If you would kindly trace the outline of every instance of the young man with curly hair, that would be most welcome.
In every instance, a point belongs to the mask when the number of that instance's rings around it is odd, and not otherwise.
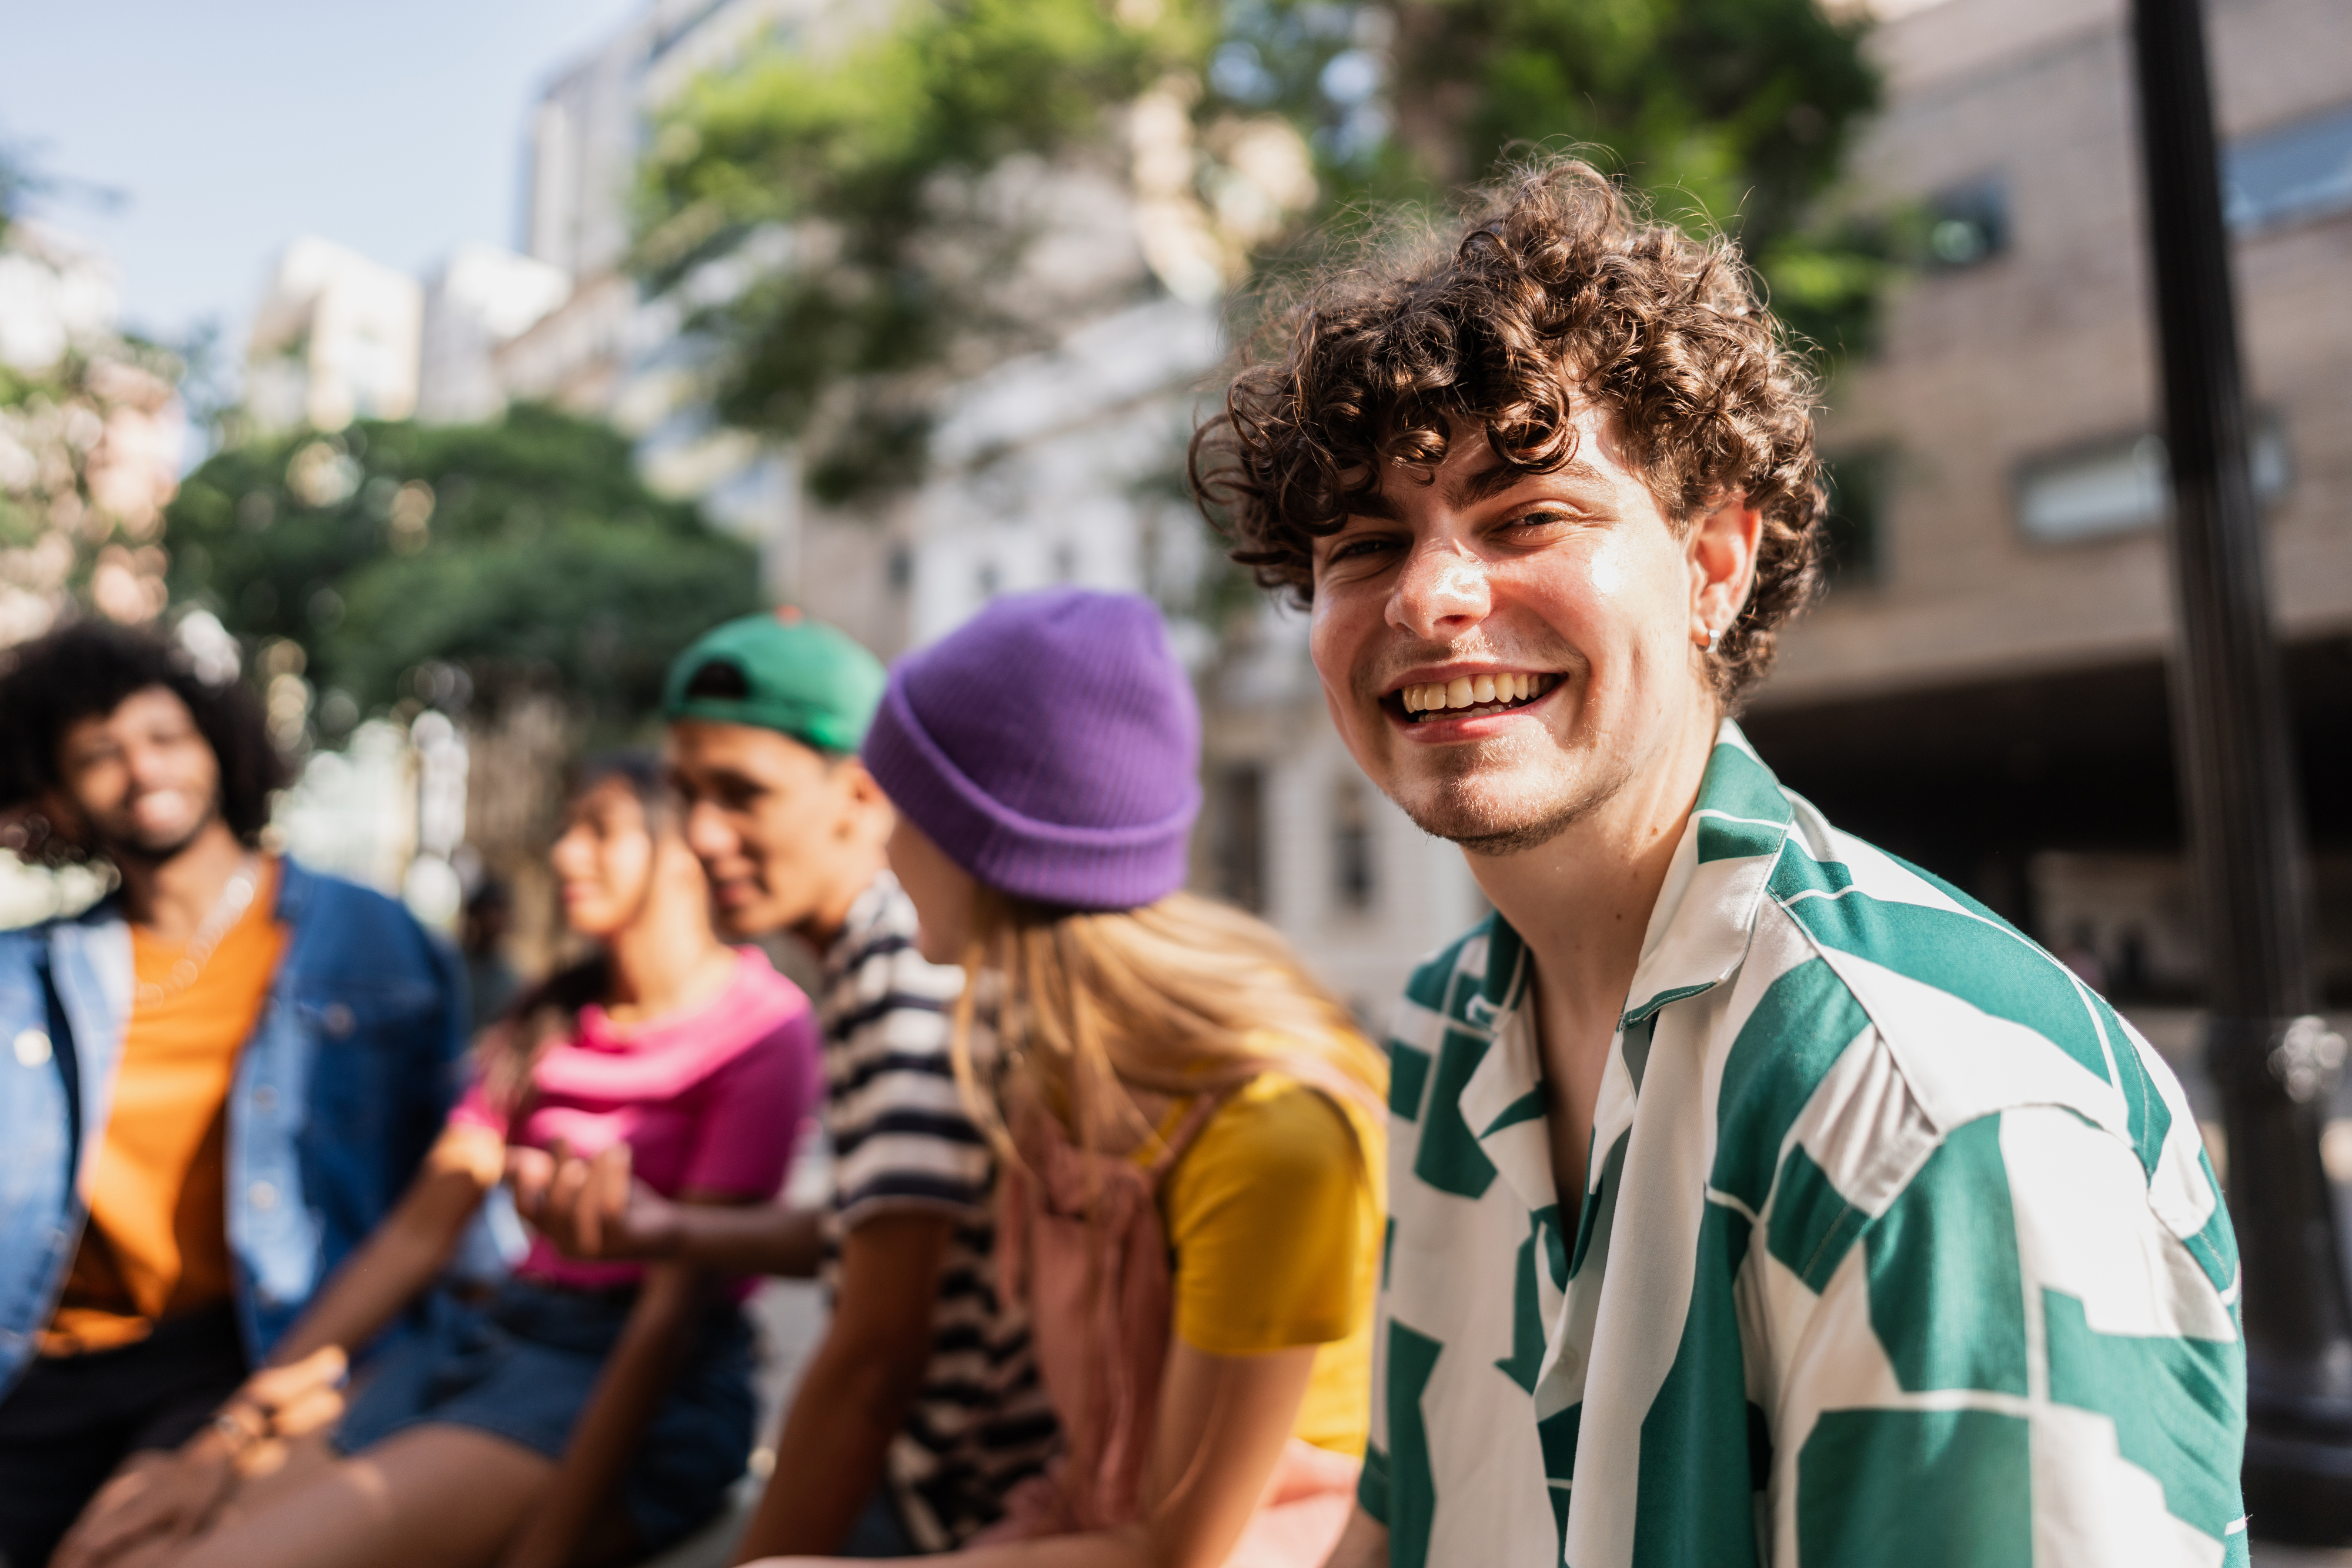
[[[173,646],[152,634],[89,620],[0,653],[0,842],[47,859],[100,862],[120,880],[114,893],[83,914],[0,935],[0,1563],[35,1568],[82,1517],[55,1561],[76,1563],[152,1554],[202,1525],[284,1418],[316,1425],[322,1365],[247,1382],[336,1267],[394,1207],[439,1131],[467,1037],[467,999],[456,956],[389,898],[311,871],[261,846],[271,791],[286,780],[258,705],[241,686],[204,682]],[[310,1407],[299,1420],[272,1401]]]
[[[1769,664],[1778,627],[1812,594],[1822,503],[1810,424],[1816,394],[1730,247],[1641,220],[1591,167],[1562,160],[1529,166],[1481,197],[1446,252],[1327,274],[1273,327],[1195,444],[1194,482],[1244,564],[1311,607],[1311,650],[1335,724],[1361,768],[1424,830],[1459,843],[1496,913],[1412,975],[1394,1027],[1391,1195],[1370,1453],[1339,1564],[2125,1564],[2246,1562],[2238,1483],[2244,1385],[2232,1231],[2186,1102],[2164,1063],[2110,1008],[2024,936],[1951,886],[1838,831],[1775,780],[1732,718]]]

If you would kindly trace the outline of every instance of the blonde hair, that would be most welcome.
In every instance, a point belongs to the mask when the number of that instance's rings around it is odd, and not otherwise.
[[[1339,1001],[1311,978],[1284,939],[1263,922],[1229,905],[1181,891],[1130,911],[1076,912],[1013,898],[983,885],[976,893],[972,936],[963,959],[967,981],[954,1018],[953,1058],[957,1078],[978,1123],[1002,1155],[1017,1160],[1004,1111],[1005,1098],[1033,1096],[1061,1121],[1081,1148],[1104,1149],[1155,1134],[1130,1096],[1133,1089],[1181,1097],[1230,1090],[1272,1070],[1378,1119],[1386,1093],[1387,1066]],[[996,1045],[984,1060],[972,1040],[983,993],[994,1015]]]

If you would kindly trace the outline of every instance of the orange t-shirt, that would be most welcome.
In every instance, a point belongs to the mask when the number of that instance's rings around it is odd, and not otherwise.
[[[60,1355],[124,1345],[146,1337],[156,1322],[215,1303],[229,1296],[232,1276],[226,1222],[226,1108],[237,1057],[263,1007],[288,933],[273,917],[278,866],[267,860],[246,915],[224,936],[194,979],[175,991],[173,971],[185,947],[156,942],[132,927],[135,983],[170,992],[157,1000],[135,1000],[125,1030],[104,1134],[89,1167],[89,1218],[59,1304],[41,1342],[43,1354]]]

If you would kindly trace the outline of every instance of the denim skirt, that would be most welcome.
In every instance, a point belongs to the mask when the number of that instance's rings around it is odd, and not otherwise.
[[[333,1439],[342,1452],[355,1455],[408,1427],[435,1423],[462,1426],[490,1433],[558,1461],[635,1304],[635,1291],[589,1291],[511,1277],[483,1302],[468,1305],[438,1296],[427,1329],[403,1339],[373,1367],[343,1417]],[[739,1306],[714,1305],[694,1326],[694,1347],[644,1435],[621,1483],[620,1500],[646,1552],[658,1551],[714,1516],[749,1459],[756,1420],[751,1331]]]

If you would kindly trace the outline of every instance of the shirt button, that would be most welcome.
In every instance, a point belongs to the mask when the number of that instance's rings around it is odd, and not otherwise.
[[[275,1090],[267,1084],[256,1088],[251,1097],[252,1108],[259,1114],[268,1115],[275,1110],[278,1101]]]
[[[324,1009],[321,1016],[324,1028],[331,1036],[341,1038],[351,1034],[354,1021],[352,1010],[341,1002],[330,1003]]]
[[[273,1209],[278,1200],[278,1191],[271,1183],[264,1180],[254,1182],[249,1186],[247,1195],[249,1203],[256,1209],[265,1211]]]
[[[15,1057],[20,1065],[29,1069],[43,1066],[50,1061],[52,1054],[51,1040],[44,1030],[35,1028],[22,1030],[15,1036],[12,1047]]]

